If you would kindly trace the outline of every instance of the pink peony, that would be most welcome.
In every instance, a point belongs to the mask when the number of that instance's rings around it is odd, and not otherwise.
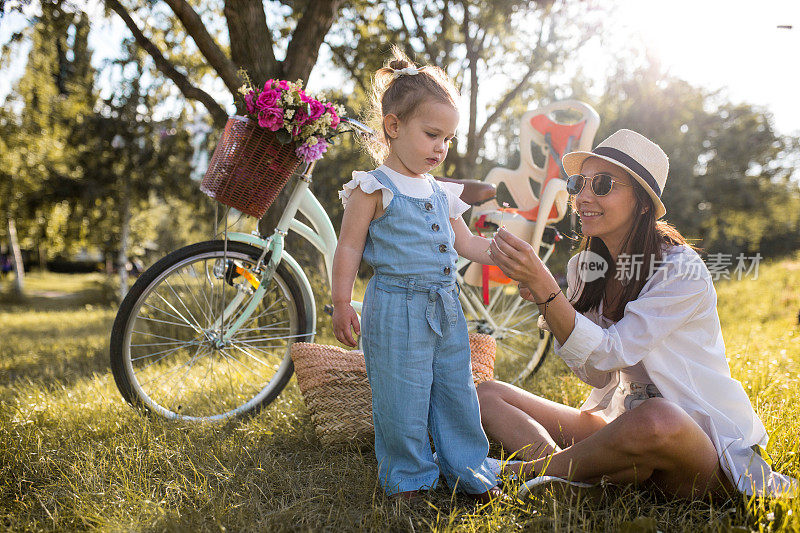
[[[310,112],[309,117],[309,121],[315,121],[323,115],[325,111],[325,107],[322,103],[315,99],[311,99],[309,102],[309,106]]]
[[[258,109],[262,111],[275,107],[276,102],[280,97],[280,91],[275,90],[271,89],[264,89],[258,97],[256,104]]]
[[[253,114],[257,113],[256,103],[255,102],[256,98],[255,91],[250,91],[245,97],[246,108],[248,113]]]
[[[297,156],[307,163],[320,159],[326,151],[328,147],[328,143],[322,138],[318,136],[316,144],[312,145],[305,143],[297,147],[295,151]]]
[[[260,111],[258,117],[259,126],[270,130],[271,131],[278,131],[283,125],[283,110],[278,108],[268,108]]]
[[[308,113],[306,110],[306,105],[300,107],[295,115],[295,120],[301,125],[306,125],[318,119],[324,114],[325,110],[324,104],[312,98],[307,98],[305,101],[308,107]]]

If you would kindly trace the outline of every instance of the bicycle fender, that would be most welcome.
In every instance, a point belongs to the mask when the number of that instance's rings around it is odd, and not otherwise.
[[[299,263],[287,252],[283,251],[281,258],[297,281],[303,294],[306,305],[306,316],[310,317],[310,322],[313,326],[313,329],[311,342],[313,342],[313,338],[316,332],[317,317],[316,314],[316,304],[312,286]]]

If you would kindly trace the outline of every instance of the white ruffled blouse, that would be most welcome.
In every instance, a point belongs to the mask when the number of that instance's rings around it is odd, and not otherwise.
[[[717,310],[717,297],[710,273],[698,254],[685,245],[666,248],[662,264],[645,284],[637,298],[626,304],[623,317],[615,323],[604,324],[598,312],[576,313],[574,328],[562,346],[554,339],[554,350],[580,379],[594,388],[580,410],[609,416],[621,379],[621,371],[639,364],[664,397],[678,405],[691,416],[710,438],[719,456],[721,465],[731,481],[744,493],[775,496],[797,494],[798,482],[793,478],[774,472],[761,455],[768,442],[768,435],[740,382],[731,377]],[[571,258],[567,266],[568,296],[574,296],[580,285],[577,254]]]
[[[367,194],[380,190],[382,194],[382,202],[384,209],[388,206],[394,195],[391,190],[380,183],[371,173],[364,171],[353,171],[351,180],[345,184],[338,194],[345,208],[353,190],[360,188]],[[433,192],[432,183],[433,177],[429,174],[424,175],[425,179],[415,178],[401,174],[382,164],[378,169],[386,174],[401,194],[417,198],[429,198]],[[472,206],[459,199],[465,187],[461,184],[440,181],[436,183],[444,190],[448,203],[450,219],[459,217]]]

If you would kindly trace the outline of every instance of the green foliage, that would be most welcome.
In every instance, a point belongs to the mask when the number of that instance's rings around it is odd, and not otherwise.
[[[90,147],[75,141],[85,127],[86,120],[92,115],[95,96],[88,46],[89,21],[86,15],[69,9],[69,5],[59,0],[41,2],[41,16],[28,31],[31,48],[25,70],[0,116],[0,126],[4,141],[0,146],[0,210],[16,220],[22,246],[30,248],[39,245],[47,236],[59,233],[52,220],[64,219],[64,206],[60,203],[66,193],[74,189],[81,181],[80,161]],[[62,251],[67,243],[58,237],[50,242],[54,252]]]
[[[130,43],[126,43],[127,56],[106,67],[108,73],[120,80],[110,98],[101,99],[94,88],[94,74],[88,42],[89,22],[86,14],[62,0],[41,1],[42,15],[33,21],[22,40],[31,44],[25,70],[0,115],[0,212],[16,220],[22,249],[39,250],[40,261],[74,253],[81,248],[94,248],[111,258],[119,249],[122,223],[129,212],[133,257],[168,252],[159,243],[169,246],[187,241],[210,227],[209,214],[214,205],[206,201],[191,178],[194,141],[187,130],[190,116],[186,113],[155,120],[153,110],[161,100],[159,84],[142,85],[144,70],[142,53]],[[173,215],[182,214],[184,219],[169,218],[164,212],[170,205]],[[2,224],[0,238],[6,235]]]

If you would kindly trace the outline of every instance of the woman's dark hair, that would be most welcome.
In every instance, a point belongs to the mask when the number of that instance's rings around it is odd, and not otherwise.
[[[656,221],[655,216],[655,208],[652,200],[642,185],[627,173],[634,185],[635,203],[634,210],[637,214],[621,248],[630,257],[642,259],[638,272],[631,266],[632,274],[619,295],[614,301],[604,301],[604,314],[612,320],[617,321],[622,318],[626,304],[636,299],[649,278],[657,269],[663,259],[663,247],[670,245],[687,245],[695,249],[680,233],[675,227],[664,221]],[[580,251],[591,251],[601,256],[609,266],[603,277],[584,284],[578,275],[578,282],[583,287],[577,287],[573,293],[573,300],[577,295],[577,301],[572,302],[575,310],[582,313],[599,308],[599,304],[603,300],[608,282],[616,276],[617,266],[604,242],[600,238],[583,236],[579,246]]]

